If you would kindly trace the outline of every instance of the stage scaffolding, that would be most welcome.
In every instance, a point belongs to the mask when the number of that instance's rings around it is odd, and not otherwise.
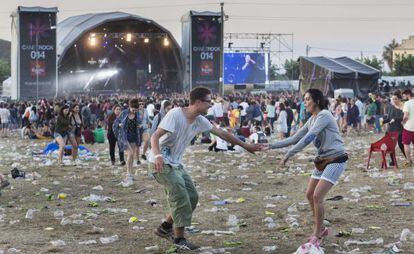
[[[240,52],[261,52],[270,54],[271,63],[277,65],[279,69],[283,67],[284,62],[289,59],[293,59],[293,48],[294,42],[293,33],[224,33],[224,42],[223,44],[225,53]],[[287,78],[293,79],[291,76]]]

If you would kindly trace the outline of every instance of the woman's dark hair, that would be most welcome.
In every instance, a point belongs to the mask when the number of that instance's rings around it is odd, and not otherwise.
[[[306,91],[305,94],[308,93],[317,106],[318,106],[320,110],[327,109],[329,102],[324,96],[322,92],[318,89],[315,89],[311,88]]]
[[[395,96],[400,100],[402,100],[402,96],[400,91],[396,91],[392,94]]]
[[[285,104],[284,103],[280,103],[279,105],[280,111],[285,110]]]
[[[412,92],[411,89],[407,89],[402,92],[404,93],[402,94],[407,95],[411,97],[412,96]]]
[[[65,104],[65,105],[62,106],[59,113],[60,113],[60,115],[64,116],[63,112],[64,111],[62,110],[69,109],[69,106]]]
[[[140,104],[139,100],[136,98],[132,98],[134,99],[129,100],[129,107],[134,108],[139,108],[139,104]]]
[[[75,103],[76,104],[72,104],[71,109],[73,111],[75,107],[79,107],[80,109],[80,106],[79,105]]]

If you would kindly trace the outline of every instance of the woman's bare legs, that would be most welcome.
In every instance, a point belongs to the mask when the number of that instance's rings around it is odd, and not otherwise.
[[[65,144],[66,143],[63,137],[59,136],[55,138],[55,139],[59,146],[58,155],[58,163],[61,164],[62,164],[63,157]]]
[[[324,207],[324,200],[326,195],[329,191],[332,188],[333,184],[325,180],[310,179],[306,195],[309,202],[313,213],[314,221],[314,235],[320,237],[322,232],[323,227],[324,215],[325,212]]]

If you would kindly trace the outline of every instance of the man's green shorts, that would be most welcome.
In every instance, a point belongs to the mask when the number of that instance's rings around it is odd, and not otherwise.
[[[164,186],[165,194],[166,192],[169,208],[170,208],[175,227],[182,227],[191,226],[192,213],[196,207],[198,202],[198,194],[190,176],[182,166],[174,167],[168,164],[164,164],[164,167],[161,173],[156,173],[154,164],[150,163],[149,166],[150,170],[153,174],[158,183]]]

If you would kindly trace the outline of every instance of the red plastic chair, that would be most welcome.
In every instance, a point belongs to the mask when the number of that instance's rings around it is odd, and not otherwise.
[[[396,147],[398,140],[398,132],[389,132],[382,138],[374,143],[371,144],[369,151],[369,155],[368,159],[367,168],[368,170],[372,151],[373,152],[381,152],[382,158],[382,163],[381,168],[383,168],[387,169],[387,166],[386,155],[390,153],[395,163],[396,168],[398,168],[398,164],[397,164],[395,147]]]

